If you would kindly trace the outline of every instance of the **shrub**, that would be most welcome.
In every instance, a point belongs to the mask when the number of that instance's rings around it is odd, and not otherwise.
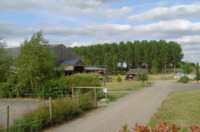
[[[95,86],[97,87],[102,85],[102,83],[101,83],[99,78],[100,74],[98,73],[89,73],[85,74],[87,73],[81,73],[83,74],[77,73],[79,74],[75,74],[71,76],[67,76],[66,78],[66,82],[67,86],[71,87],[78,86]]]
[[[187,83],[191,80],[186,76],[184,76],[180,78],[179,82],[186,83]]]
[[[116,82],[121,82],[122,80],[121,75],[119,73],[116,80],[118,81]]]
[[[139,81],[143,81],[143,82],[148,80],[149,78],[147,74],[147,72],[143,72],[145,73],[139,73],[137,74],[137,78]]]
[[[77,100],[72,100],[72,99],[68,97],[68,98],[59,99],[55,101],[53,101],[52,106],[53,125],[54,124],[58,124],[62,122],[70,119],[77,115],[81,114],[84,111],[89,109],[94,108],[94,104],[92,96],[89,96],[87,93],[79,98],[80,102],[80,107],[77,107]],[[50,126],[49,111],[49,107],[46,105],[42,106],[41,106],[36,109],[29,111],[26,112],[21,119],[14,120],[14,122],[12,126],[11,124],[10,131],[11,132],[22,132],[37,131],[41,131],[42,129],[47,127]]]
[[[200,130],[198,126],[192,125],[188,128],[181,128],[180,126],[172,125],[169,127],[168,128],[167,123],[164,123],[158,124],[154,127],[152,127],[140,125],[136,123],[135,127],[131,129],[133,130],[132,132],[134,131],[137,132],[172,132],[185,131],[189,129],[192,131],[190,132],[199,132]],[[122,126],[122,131],[118,131],[121,132],[131,132],[128,128],[128,125],[126,124]]]

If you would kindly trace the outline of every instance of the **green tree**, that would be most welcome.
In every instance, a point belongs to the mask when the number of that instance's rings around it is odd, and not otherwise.
[[[196,68],[195,66],[196,72],[196,81],[198,82],[200,80],[200,76],[199,65],[200,64],[196,63]]]
[[[158,73],[158,64],[157,60],[153,60],[151,69],[151,73],[156,73],[154,74]]]
[[[6,48],[5,50],[6,43],[1,37],[0,39],[0,82],[2,82],[6,81],[7,76],[6,78],[7,70],[8,72],[9,68],[11,62],[11,58],[9,54],[9,52]]]
[[[188,74],[190,74],[192,72],[193,68],[191,65],[191,63],[186,62],[182,67],[183,73]]]
[[[16,59],[16,65],[18,69],[18,80],[20,84],[24,84],[27,87],[31,86],[32,90],[36,90],[37,87],[46,81],[50,79],[54,76],[55,68],[55,54],[49,49],[48,42],[43,36],[42,31],[41,31],[34,34],[33,35],[30,40],[25,40],[21,43],[20,52],[19,56]]]

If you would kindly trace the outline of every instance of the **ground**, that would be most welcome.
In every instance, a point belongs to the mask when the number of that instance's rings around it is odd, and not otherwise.
[[[171,91],[187,89],[193,89],[200,88],[200,86],[196,84],[186,84],[176,83],[176,82],[172,80],[170,81],[155,81],[155,82],[151,87],[147,87],[139,90],[133,91],[128,95],[120,99],[115,102],[109,103],[106,107],[98,109],[83,116],[83,117],[62,125],[56,127],[45,131],[48,132],[66,132],[64,131],[73,132],[79,132],[77,131],[84,132],[116,132],[120,130],[121,129],[121,125],[126,124],[130,126],[134,126],[135,122],[146,125],[151,117],[159,106],[160,106],[162,102],[165,98]]]

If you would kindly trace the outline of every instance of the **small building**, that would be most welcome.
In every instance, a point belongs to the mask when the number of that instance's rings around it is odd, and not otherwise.
[[[126,73],[126,77],[125,80],[133,79],[136,75],[140,73],[141,74],[145,72],[147,70],[144,69],[139,68],[135,69],[131,69]]]
[[[82,73],[97,72],[103,74],[107,73],[106,72],[106,69],[102,68],[87,66],[84,62],[84,60],[72,51],[62,44],[58,44],[60,45],[50,45],[50,49],[55,52],[56,58],[55,58],[58,65],[65,65],[64,69],[65,71],[65,75],[71,75],[75,73]],[[15,48],[10,48],[10,54],[12,57],[16,57],[18,56],[20,51],[19,48],[19,47]],[[13,66],[10,67],[13,69],[14,69]]]

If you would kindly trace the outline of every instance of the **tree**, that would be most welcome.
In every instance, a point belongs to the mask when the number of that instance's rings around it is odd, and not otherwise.
[[[200,64],[196,63],[196,68],[195,66],[196,72],[196,81],[198,82],[200,80],[200,76],[199,65]]]
[[[154,74],[158,73],[158,64],[157,60],[153,60],[151,69],[151,73],[156,73]]]
[[[182,67],[183,73],[188,74],[190,74],[191,73],[193,69],[191,65],[191,63],[186,62]]]
[[[54,74],[55,70],[55,56],[53,52],[49,49],[48,42],[43,36],[42,31],[41,31],[34,34],[33,35],[30,40],[25,40],[21,43],[20,52],[19,56],[16,59],[16,66],[18,69],[18,78],[19,83],[23,84],[27,87],[31,86],[32,90],[36,90],[37,87],[46,81],[52,78]]]
[[[6,81],[7,76],[6,78],[7,71],[9,68],[11,61],[11,57],[9,55],[9,51],[5,49],[6,43],[1,37],[0,39],[0,82],[2,82]]]

